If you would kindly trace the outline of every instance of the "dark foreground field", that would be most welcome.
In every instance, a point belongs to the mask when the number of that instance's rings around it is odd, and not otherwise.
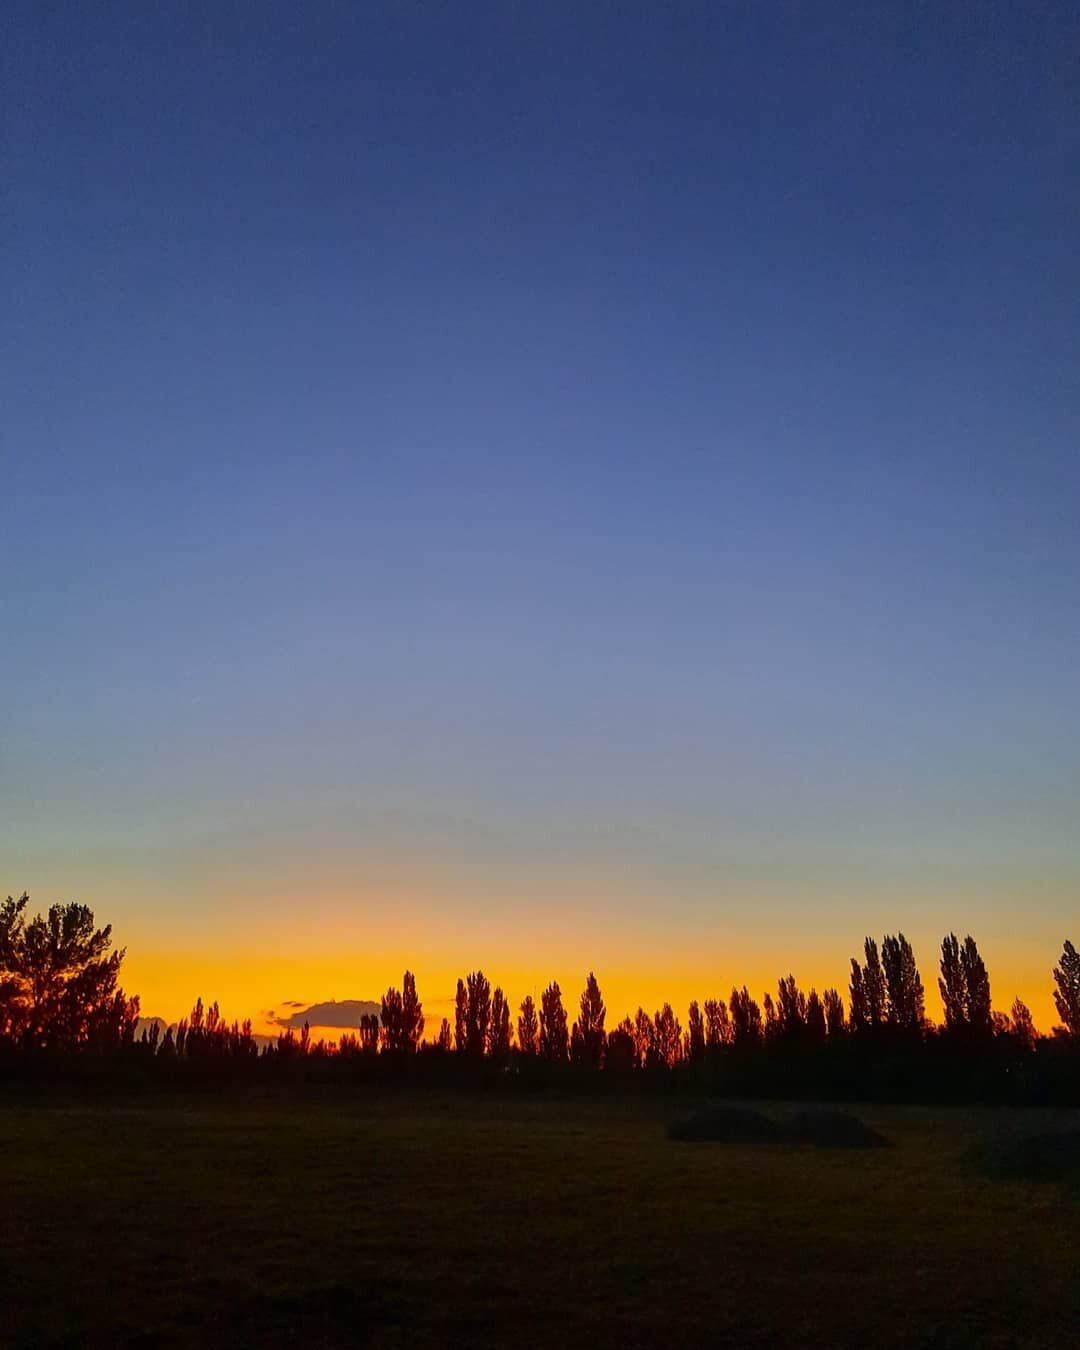
[[[390,1096],[349,1101],[0,1107],[0,1345],[93,1347],[556,1346],[980,1346],[1080,1346],[1080,1203],[1067,1185],[987,1178],[964,1161],[970,1146],[1001,1131],[1064,1127],[1064,1117],[892,1108],[859,1112],[896,1146],[855,1152],[780,1145],[686,1144],[668,1140],[663,1125],[678,1108],[652,1101],[557,1101],[500,1096],[440,1099]]]

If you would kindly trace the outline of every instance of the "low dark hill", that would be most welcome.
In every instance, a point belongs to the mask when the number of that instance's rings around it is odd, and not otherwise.
[[[755,1143],[782,1143],[805,1144],[823,1148],[867,1148],[887,1146],[889,1141],[857,1117],[841,1111],[821,1109],[803,1111],[787,1119],[777,1121],[756,1110],[747,1108],[707,1105],[668,1127],[668,1137],[674,1140],[692,1142]]]
[[[747,1108],[711,1105],[703,1107],[683,1120],[672,1122],[668,1127],[668,1138],[689,1142],[774,1143],[782,1139],[780,1128],[776,1122],[758,1111]]]

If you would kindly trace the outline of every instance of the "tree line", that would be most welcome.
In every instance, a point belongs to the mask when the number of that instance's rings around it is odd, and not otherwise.
[[[937,981],[944,1018],[937,1026],[926,1016],[925,988],[912,946],[903,933],[867,938],[851,961],[848,989],[804,990],[790,973],[758,1001],[745,985],[688,1006],[684,1025],[669,1002],[650,1013],[641,1007],[611,1027],[596,974],[588,972],[572,1021],[557,980],[517,1005],[478,968],[457,981],[452,1024],[445,1016],[431,1040],[414,976],[409,971],[382,996],[380,1014],[366,1016],[334,1045],[312,1039],[309,1026],[260,1045],[249,1021],[227,1023],[216,1004],[197,1001],[190,1015],[164,1031],[156,1021],[138,1036],[139,999],[127,996],[118,982],[125,951],[112,950],[111,927],[97,928],[92,911],[79,904],[57,905],[31,919],[25,894],[0,906],[0,1059],[12,1066],[102,1055],[163,1072],[170,1066],[217,1066],[220,1072],[272,1071],[274,1066],[311,1066],[324,1073],[403,1072],[473,1082],[499,1075],[528,1082],[627,1081],[713,1091],[946,1098],[954,1095],[1027,1100],[1080,1100],[1080,954],[1068,939],[1052,972],[1054,1004],[1061,1022],[1047,1037],[1037,1033],[1030,1010],[1017,998],[1007,1013],[993,1009],[989,974],[974,938],[948,933],[941,942]]]

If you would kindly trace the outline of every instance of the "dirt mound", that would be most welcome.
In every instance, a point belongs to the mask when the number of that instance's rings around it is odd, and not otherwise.
[[[782,1121],[777,1121],[754,1109],[735,1106],[707,1105],[668,1127],[668,1137],[678,1141],[742,1143],[795,1143],[827,1148],[865,1148],[886,1146],[889,1141],[858,1118],[843,1112],[830,1110],[806,1110]]]
[[[748,1108],[706,1105],[685,1119],[669,1124],[667,1137],[682,1141],[709,1141],[735,1143],[758,1143],[777,1142],[782,1136],[778,1124],[760,1112]]]
[[[867,1148],[888,1146],[889,1140],[858,1118],[845,1112],[830,1110],[807,1110],[799,1113],[782,1123],[780,1127],[783,1138],[789,1142],[810,1144],[817,1147],[834,1148]]]
[[[1010,1180],[1061,1181],[1080,1185],[1080,1129],[1024,1135],[1010,1135],[980,1144],[971,1151],[969,1159],[983,1174]]]

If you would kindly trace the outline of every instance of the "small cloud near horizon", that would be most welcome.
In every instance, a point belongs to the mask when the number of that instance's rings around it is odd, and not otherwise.
[[[380,1016],[381,1004],[372,1000],[346,999],[320,1002],[306,1006],[298,1000],[285,1000],[280,1006],[298,1010],[290,1013],[277,1015],[272,1010],[268,1015],[268,1020],[281,1028],[300,1030],[306,1022],[313,1027],[323,1027],[344,1030],[358,1030],[361,1017],[368,1015]]]

